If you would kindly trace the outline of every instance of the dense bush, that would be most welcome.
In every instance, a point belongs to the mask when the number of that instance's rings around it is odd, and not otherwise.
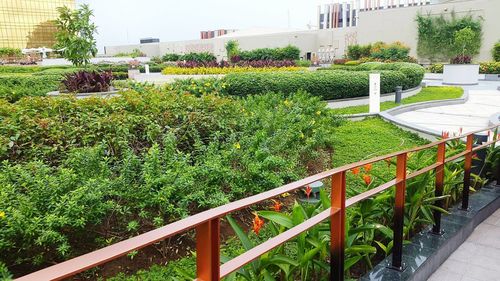
[[[134,58],[139,57],[146,57],[147,55],[140,50],[136,48],[137,49],[133,49],[133,51],[129,53],[125,53],[125,52],[115,54],[114,57],[130,57]]]
[[[292,66],[268,67],[262,67],[240,66],[233,66],[229,67],[167,67],[162,70],[162,73],[166,75],[195,75],[218,74],[223,74],[243,72],[263,72],[286,71],[297,71],[304,70],[304,68]]]
[[[84,93],[101,92],[105,92],[109,91],[113,77],[111,71],[105,71],[101,72],[93,71],[78,71],[78,72],[67,74],[63,77],[65,78],[61,81],[64,87],[64,90],[73,93]]]
[[[347,53],[348,59],[355,60],[365,59],[366,60],[373,60],[391,62],[403,61],[406,62],[412,62],[413,60],[409,55],[410,48],[402,43],[397,41],[389,44],[382,42],[376,42],[372,44],[364,45],[352,45],[348,46]]]
[[[373,58],[378,59],[385,61],[402,61],[408,58],[410,49],[409,47],[400,42],[396,42],[389,44],[382,42],[377,42],[371,45],[371,52],[370,56]]]
[[[190,53],[180,56],[179,60],[184,61],[204,62],[207,62],[216,61],[216,57],[212,54],[207,52],[203,52],[201,53]]]
[[[338,70],[361,71],[372,71],[389,70],[398,71],[404,74],[405,78],[399,82],[399,86],[401,86],[405,89],[413,88],[419,86],[423,78],[425,73],[425,69],[418,64],[403,62],[388,63],[376,62],[368,62],[355,66],[337,65],[330,68],[320,69],[323,70]]]
[[[21,56],[22,54],[21,50],[19,48],[15,48],[4,47],[0,48],[0,58],[3,57],[12,57]]]
[[[172,53],[173,54],[166,54],[162,57],[162,61],[169,62],[175,62],[179,60],[180,59],[180,55]]]
[[[282,95],[270,94],[238,101],[209,94],[198,97],[143,87],[141,92],[126,92],[122,96],[109,99],[39,98],[24,99],[14,104],[0,102],[1,159],[0,180],[0,209],[5,215],[0,220],[0,261],[10,265],[52,262],[67,258],[167,223],[193,213],[253,194],[262,192],[307,175],[307,163],[314,163],[315,167],[322,167],[329,158],[326,151],[330,149],[333,128],[337,123],[335,117],[324,111],[324,103],[305,94],[290,95],[285,100]]]
[[[494,61],[499,62],[500,62],[500,42],[499,42],[495,44],[492,50],[492,56]]]
[[[47,93],[58,89],[60,85],[61,79],[61,75],[40,75],[36,76],[32,75],[27,75],[21,76],[17,74],[5,75],[0,76],[0,97],[10,102],[14,102],[25,96],[43,96]]]
[[[366,57],[370,57],[371,51],[371,44],[365,45],[353,44],[355,45],[349,45],[347,51],[347,57],[352,60],[358,60],[361,58]]]
[[[269,73],[245,73],[229,74],[224,78],[227,85],[227,91],[228,95],[244,96],[269,92],[279,92],[287,94],[293,93],[299,90],[303,90],[325,100],[357,97],[369,95],[369,72],[359,71],[338,71],[293,72]],[[381,80],[381,89],[382,93],[393,92],[396,86],[406,79],[403,73],[396,71],[382,71]]]
[[[282,48],[265,48],[257,49],[249,51],[240,51],[237,55],[240,59],[245,61],[264,60],[296,60],[300,59],[300,49],[294,46],[290,45]]]

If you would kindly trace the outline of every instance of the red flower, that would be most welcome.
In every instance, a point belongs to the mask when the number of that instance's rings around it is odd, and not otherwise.
[[[459,135],[462,135],[463,131],[463,129],[461,126],[459,129]]]
[[[354,175],[358,175],[360,171],[360,168],[358,167],[354,167],[356,168],[351,169],[352,174]]]
[[[442,139],[446,139],[449,138],[449,132],[447,131],[442,131],[442,136],[441,134]]]
[[[364,177],[362,177],[366,185],[369,185],[370,184],[372,180],[370,176],[366,174],[364,175],[362,176]]]
[[[310,195],[312,191],[312,187],[311,189],[310,185],[307,185],[305,189],[305,193],[308,199],[309,199]]]
[[[386,158],[385,161],[388,167],[388,169],[391,165],[392,158],[388,157],[390,158]]]
[[[364,169],[367,173],[371,171],[372,169],[372,164],[366,164],[365,166],[364,164]]]
[[[257,213],[254,213],[253,226],[252,228],[256,235],[259,235],[260,230],[264,224],[264,221],[261,219],[260,218]]]
[[[282,205],[282,203],[276,200],[272,199],[273,203],[274,203],[271,207],[271,209],[277,212],[280,212]]]
[[[478,157],[477,153],[473,153],[472,155],[472,159],[478,159]]]

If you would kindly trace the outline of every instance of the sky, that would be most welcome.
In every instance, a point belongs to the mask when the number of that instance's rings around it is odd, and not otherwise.
[[[204,0],[77,0],[77,4],[88,3],[95,14],[94,22],[98,27],[97,44],[101,53],[104,46],[131,44],[138,44],[140,38],[151,37],[159,38],[162,42],[181,40],[198,39],[201,30],[226,29],[243,29],[257,27],[280,28],[294,28],[307,29],[309,24],[315,26],[317,19],[317,8],[319,4],[330,3],[331,0]]]

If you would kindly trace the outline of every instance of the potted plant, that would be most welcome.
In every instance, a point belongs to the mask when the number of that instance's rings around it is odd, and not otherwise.
[[[452,48],[454,57],[451,59],[451,63],[444,65],[443,76],[443,84],[460,85],[474,85],[478,84],[479,74],[479,64],[472,64],[472,58],[477,47],[477,35],[470,27],[467,27],[455,32],[453,46]]]
[[[129,64],[128,75],[129,79],[133,79],[138,75],[140,74],[139,65],[140,67],[140,61],[134,59],[134,60],[129,61],[128,66]]]

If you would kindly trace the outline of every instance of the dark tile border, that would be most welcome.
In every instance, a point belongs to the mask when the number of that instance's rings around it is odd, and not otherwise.
[[[403,261],[407,268],[402,272],[390,269],[387,266],[391,264],[392,255],[390,255],[377,265],[372,270],[359,280],[365,281],[372,280],[388,281],[399,280],[397,281],[407,280],[416,281],[427,280],[439,267],[469,236],[479,224],[500,208],[500,186],[490,184],[470,196],[470,211],[467,212],[460,210],[456,207],[452,208],[449,215],[443,215],[441,224],[444,231],[443,236],[437,236],[430,233],[430,227],[426,228],[412,239],[411,243],[404,245],[403,250]]]

